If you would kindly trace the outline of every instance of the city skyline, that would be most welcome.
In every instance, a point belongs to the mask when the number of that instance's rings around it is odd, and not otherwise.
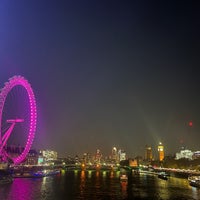
[[[37,103],[38,115],[37,129],[33,145],[37,148],[43,148],[53,149],[62,155],[71,154],[79,154],[99,148],[106,154],[113,145],[125,149],[128,155],[139,155],[146,145],[157,147],[160,141],[164,144],[166,155],[178,152],[181,146],[186,146],[192,150],[199,150],[200,117],[199,72],[199,47],[200,43],[199,34],[199,14],[193,3],[160,2],[160,4],[136,2],[87,2],[87,1],[76,3],[47,1],[49,3],[38,1],[20,2],[3,1],[0,6],[0,23],[1,27],[0,36],[1,40],[0,47],[0,89],[12,75],[21,75],[28,79],[34,91]]]

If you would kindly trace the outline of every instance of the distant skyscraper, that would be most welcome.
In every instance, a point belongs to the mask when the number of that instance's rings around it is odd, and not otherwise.
[[[164,158],[164,147],[161,142],[160,142],[158,146],[159,159],[161,162]]]
[[[126,152],[125,151],[120,149],[118,152],[119,161],[126,160]]]
[[[89,153],[85,153],[84,152],[83,157],[82,159],[85,164],[88,164],[90,161],[90,154]]]
[[[153,157],[152,154],[152,148],[150,146],[146,145],[145,148],[145,160],[151,161]]]
[[[95,161],[96,163],[100,163],[101,161],[102,155],[100,150],[98,148],[96,151],[95,157]]]
[[[118,160],[117,149],[118,148],[114,147],[112,149],[112,159],[116,161]]]

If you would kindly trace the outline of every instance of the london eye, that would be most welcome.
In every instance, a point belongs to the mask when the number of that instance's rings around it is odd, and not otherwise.
[[[35,97],[32,89],[30,84],[24,77],[20,76],[14,76],[7,81],[4,86],[0,92],[0,156],[1,160],[6,161],[10,160],[15,164],[19,164],[24,161],[31,148],[33,142],[36,129],[37,114]],[[19,151],[14,151],[13,148],[17,146]]]

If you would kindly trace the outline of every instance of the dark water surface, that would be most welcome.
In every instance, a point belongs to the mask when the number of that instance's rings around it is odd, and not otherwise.
[[[167,181],[160,179],[156,176],[143,174],[137,175],[132,175],[127,182],[120,182],[119,177],[119,172],[103,171],[63,171],[60,175],[53,177],[47,177],[34,179],[24,178],[15,178],[12,184],[4,185],[0,185],[0,200],[71,200],[77,199],[88,200],[109,200],[134,199],[177,200],[183,200],[200,199],[200,189],[195,188],[188,185],[187,179],[183,179],[171,177]]]

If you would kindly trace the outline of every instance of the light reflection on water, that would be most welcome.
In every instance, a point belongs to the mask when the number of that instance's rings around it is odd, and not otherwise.
[[[1,186],[0,195],[0,199],[3,200],[25,200],[40,199],[38,195],[38,194],[39,193],[35,194],[36,189],[38,192],[40,189],[41,184],[40,184],[42,180],[30,179],[22,179],[18,178],[20,179],[15,179],[12,184],[8,185],[3,185]],[[3,194],[2,192],[3,190]]]
[[[92,200],[110,199],[116,200],[127,199],[153,199],[157,200],[180,199],[184,200],[200,199],[200,189],[189,186],[187,180],[178,178],[170,177],[168,181],[160,179],[156,176],[143,174],[139,175],[134,175],[129,178],[128,182],[120,182],[119,177],[119,172],[113,171],[91,171],[62,171],[61,175],[54,177],[47,177],[34,179],[24,178],[15,178],[12,184],[4,185],[0,185],[0,200],[60,200],[67,199],[71,200],[75,199]]]

